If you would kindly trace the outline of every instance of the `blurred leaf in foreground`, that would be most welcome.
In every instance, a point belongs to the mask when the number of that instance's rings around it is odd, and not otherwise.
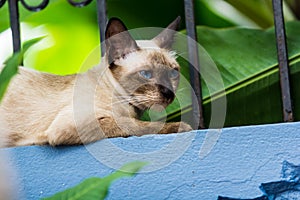
[[[8,59],[6,61],[2,70],[0,74],[0,102],[3,97],[6,90],[8,86],[10,81],[15,74],[17,74],[19,65],[22,63],[24,53],[33,45],[42,39],[44,37],[39,37],[41,38],[36,38],[28,41],[24,43],[23,48],[21,51],[17,52],[12,56]]]
[[[102,178],[93,177],[85,180],[76,186],[68,189],[64,191],[58,193],[53,196],[46,198],[43,199],[46,200],[71,200],[69,199],[76,200],[82,199],[87,200],[101,200],[105,198],[107,196],[109,188],[112,182],[118,179],[125,177],[130,177],[134,175],[143,167],[148,163],[142,162],[133,162],[123,166],[122,168],[106,177]]]

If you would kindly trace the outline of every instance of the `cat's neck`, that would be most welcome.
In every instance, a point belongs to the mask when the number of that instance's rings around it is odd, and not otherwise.
[[[118,96],[125,96],[126,94],[126,92],[117,80],[116,80],[111,71],[109,68],[109,65],[108,60],[106,56],[104,56],[100,64],[87,71],[87,73],[85,73],[85,77],[86,75],[100,90],[105,89],[105,88],[109,90],[111,95],[114,93],[118,94]],[[105,94],[108,95],[109,97],[109,94]]]
[[[106,56],[101,59],[102,60],[100,64],[87,71],[87,72],[81,75],[85,78],[89,80],[90,84],[93,84],[95,95],[94,93],[96,103],[102,104],[106,104],[105,107],[109,107],[109,110],[117,109],[119,113],[136,118],[138,118],[144,111],[141,110],[131,105],[129,101],[126,101],[126,97],[128,94],[120,84],[115,78],[109,68],[108,60]]]

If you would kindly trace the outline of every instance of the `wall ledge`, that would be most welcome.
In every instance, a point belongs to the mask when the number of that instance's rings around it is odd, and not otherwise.
[[[132,178],[119,180],[112,185],[108,199],[197,199],[216,200],[219,196],[246,199],[250,199],[264,195],[263,191],[259,188],[262,183],[278,182],[286,179],[283,172],[283,165],[287,162],[300,166],[300,122],[291,123],[253,126],[227,128],[217,131],[203,130],[180,134],[160,135],[149,135],[140,137],[118,138],[103,140],[90,145],[82,146],[60,147],[39,146],[23,147],[1,149],[0,151],[6,153],[8,164],[14,167],[16,174],[13,178],[18,184],[16,191],[19,199],[38,199],[48,196],[77,184],[86,178],[97,176],[102,177],[107,175],[124,164],[134,160],[149,161],[151,164],[144,168],[142,172]]]

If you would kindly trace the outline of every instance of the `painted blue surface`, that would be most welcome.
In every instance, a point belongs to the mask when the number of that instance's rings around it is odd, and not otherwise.
[[[207,149],[206,153],[199,154],[203,142],[210,140],[206,131],[196,131],[189,133],[165,135],[150,135],[141,137],[119,138],[104,140],[91,145],[72,147],[21,147],[1,150],[9,153],[9,163],[14,166],[17,173],[16,179],[19,183],[18,189],[19,199],[37,199],[48,196],[77,184],[86,178],[94,176],[103,177],[114,171],[113,167],[118,167],[132,160],[150,160],[152,164],[145,168],[143,172],[130,179],[117,180],[111,187],[108,199],[217,199],[218,195],[236,198],[254,198],[263,194],[259,187],[263,183],[281,181],[282,165],[285,160],[298,165],[300,164],[300,122],[296,123],[256,126],[229,128],[222,129],[220,137],[214,138],[216,142],[211,150]]]

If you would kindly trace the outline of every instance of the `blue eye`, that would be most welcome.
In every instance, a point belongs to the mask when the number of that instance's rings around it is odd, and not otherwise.
[[[179,75],[179,71],[175,69],[171,70],[169,73],[169,77],[173,79],[177,78]]]
[[[147,79],[151,79],[153,76],[152,72],[148,70],[143,70],[138,73],[143,77]]]

